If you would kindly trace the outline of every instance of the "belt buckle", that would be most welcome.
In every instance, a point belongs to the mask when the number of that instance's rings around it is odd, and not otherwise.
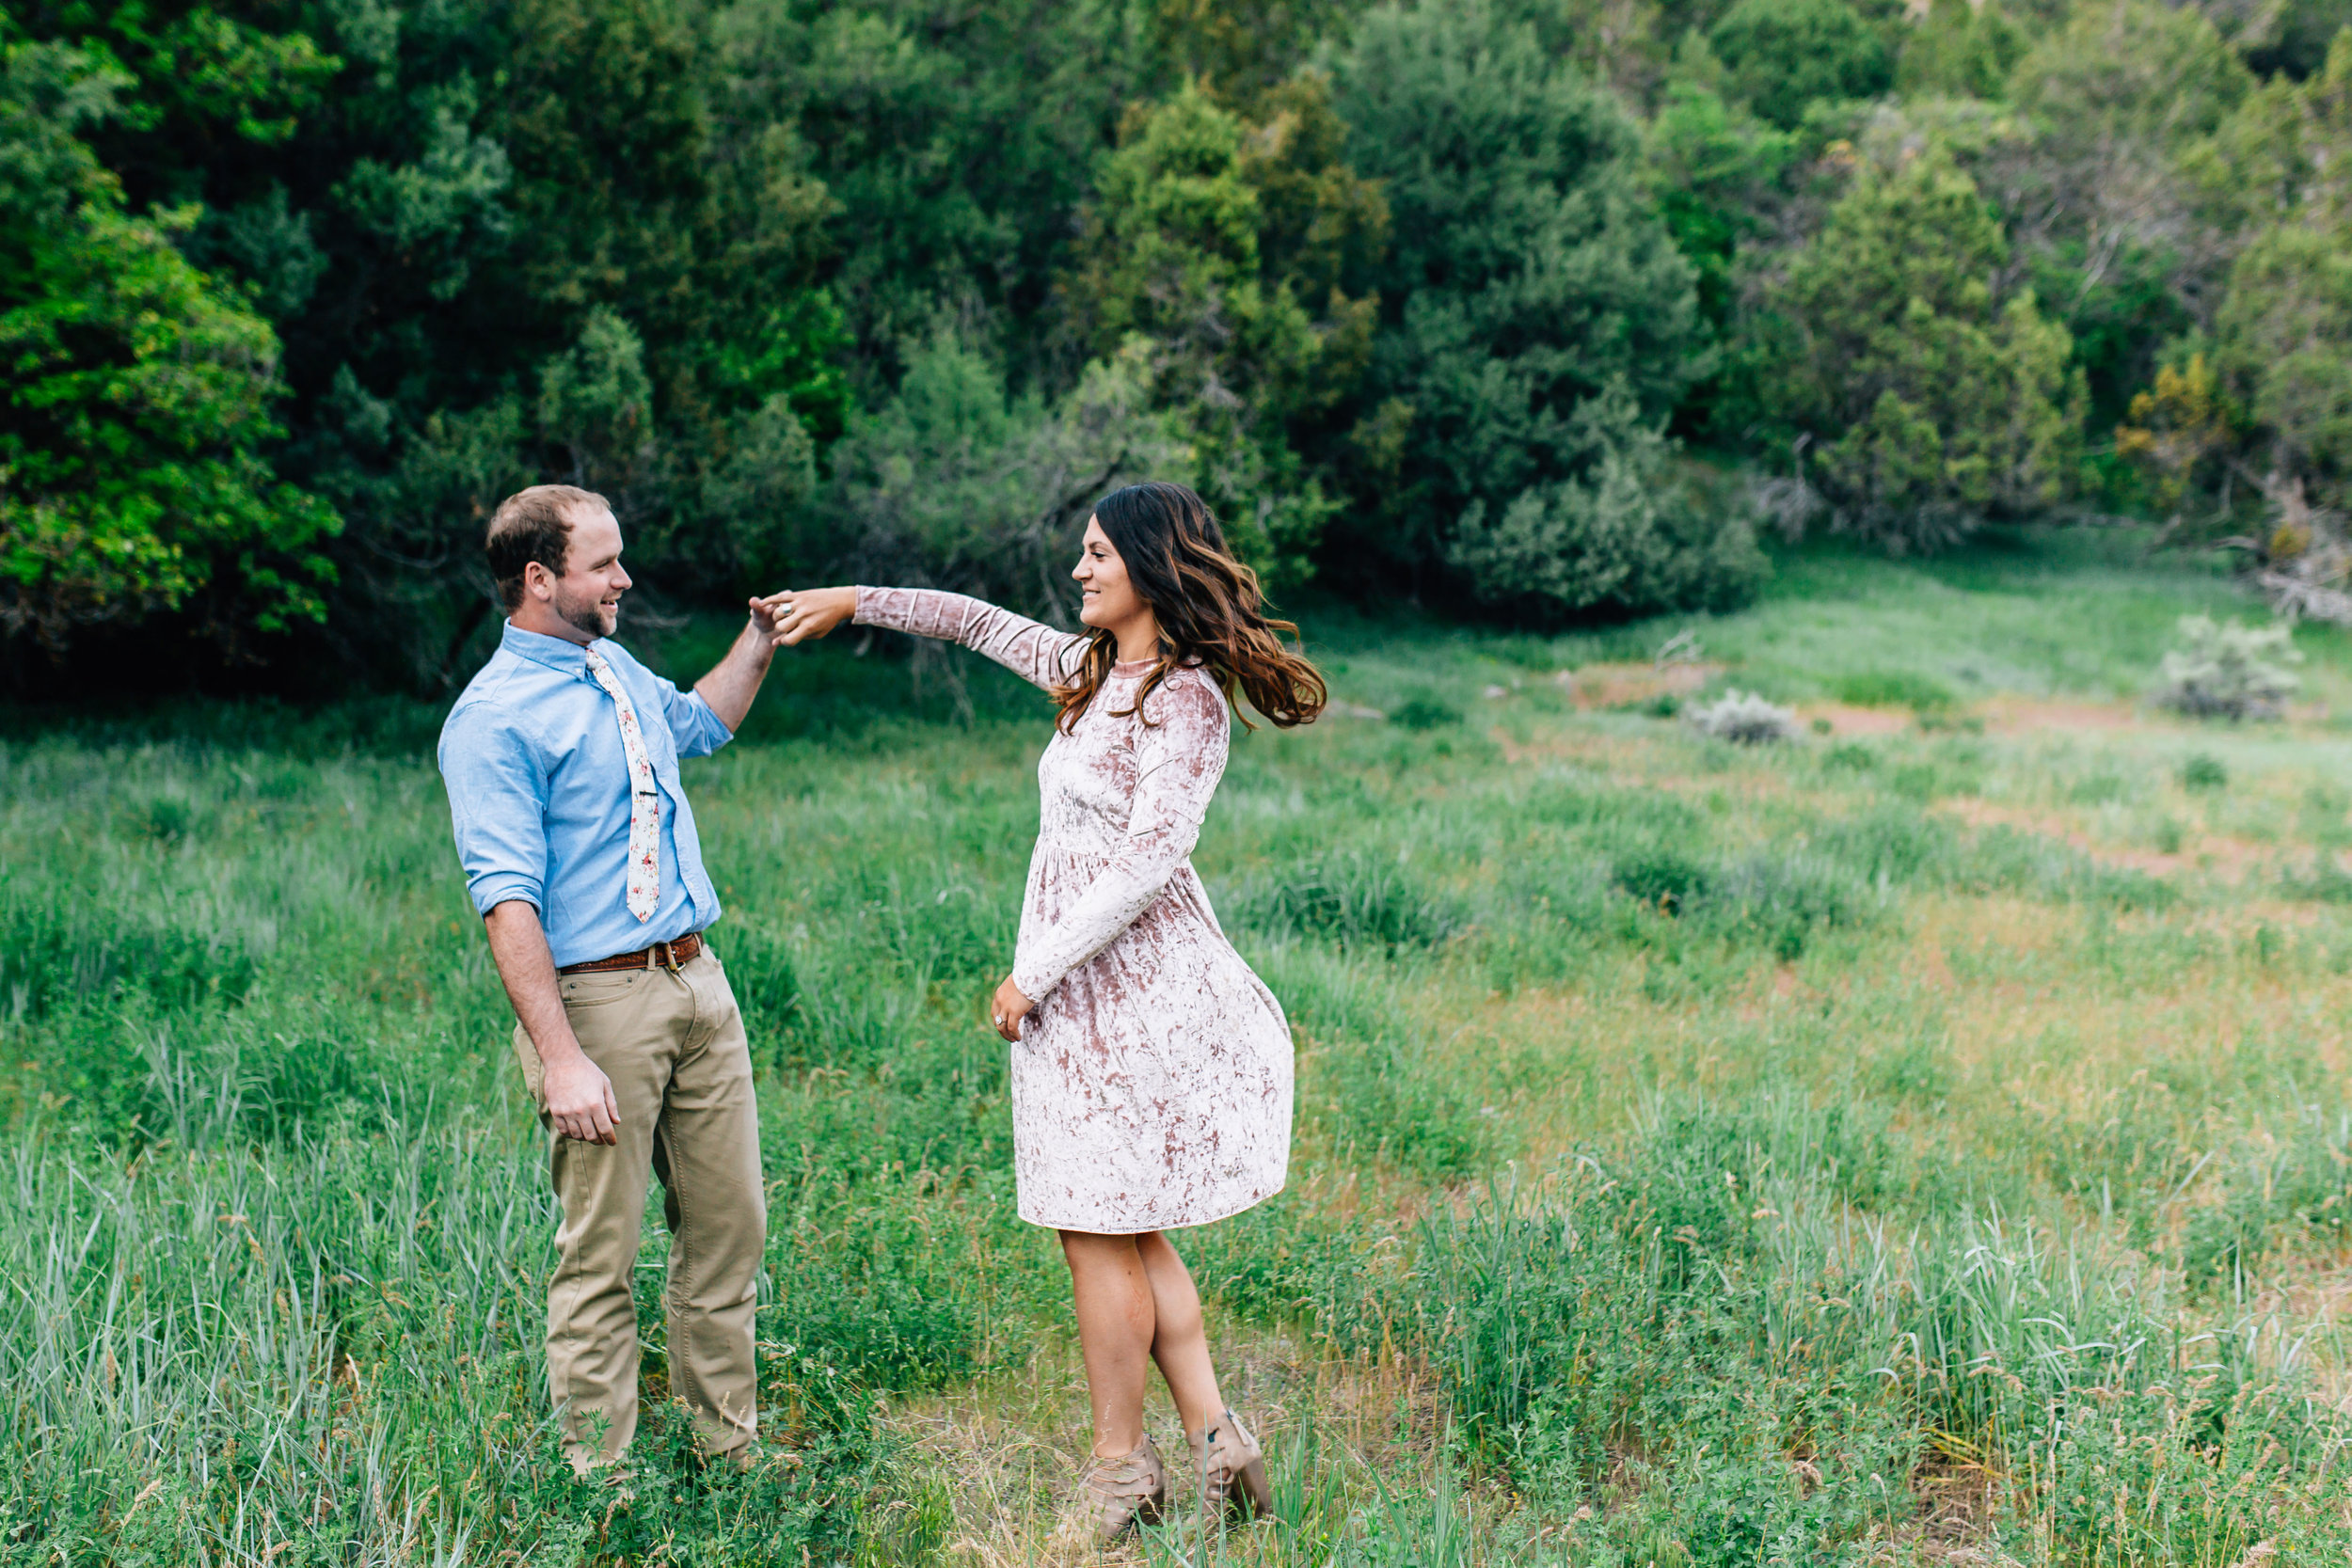
[[[660,956],[660,966],[666,968],[673,976],[678,975],[681,968],[676,957],[676,942],[673,941],[666,941],[654,944]]]

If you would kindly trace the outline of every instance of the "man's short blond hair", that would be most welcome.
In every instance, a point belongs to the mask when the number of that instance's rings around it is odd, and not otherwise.
[[[485,540],[485,554],[504,606],[510,613],[521,607],[526,566],[534,561],[559,578],[564,574],[574,515],[583,508],[611,510],[604,497],[580,487],[564,484],[539,484],[519,491],[501,502],[490,522]]]

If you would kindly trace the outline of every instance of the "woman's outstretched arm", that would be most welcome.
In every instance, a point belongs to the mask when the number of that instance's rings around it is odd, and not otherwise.
[[[1075,673],[1086,638],[1065,633],[971,596],[933,590],[864,587],[792,591],[770,596],[778,626],[776,645],[793,645],[823,636],[847,620],[958,642],[992,659],[1034,684],[1049,690],[1067,682]]]

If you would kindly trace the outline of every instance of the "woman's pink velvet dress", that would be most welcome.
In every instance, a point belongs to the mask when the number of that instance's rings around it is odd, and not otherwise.
[[[1293,1111],[1293,1040],[1280,1006],[1226,940],[1189,857],[1226,763],[1232,720],[1223,695],[1204,671],[1176,671],[1132,713],[1147,663],[1119,665],[1069,732],[1057,731],[1040,761],[1041,829],[1028,874],[1012,980],[1037,1006],[1010,1056],[1019,1213],[1037,1226],[1098,1233],[1136,1233],[1207,1223],[1250,1208],[1284,1186]],[[859,588],[857,622],[960,642],[1049,690],[1074,675],[1086,641],[965,596],[928,590]]]

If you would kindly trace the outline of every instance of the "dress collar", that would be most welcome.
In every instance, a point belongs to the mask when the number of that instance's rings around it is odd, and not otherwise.
[[[510,621],[504,625],[501,640],[501,650],[564,673],[582,678],[587,674],[585,648],[568,640],[528,631],[515,626]]]

